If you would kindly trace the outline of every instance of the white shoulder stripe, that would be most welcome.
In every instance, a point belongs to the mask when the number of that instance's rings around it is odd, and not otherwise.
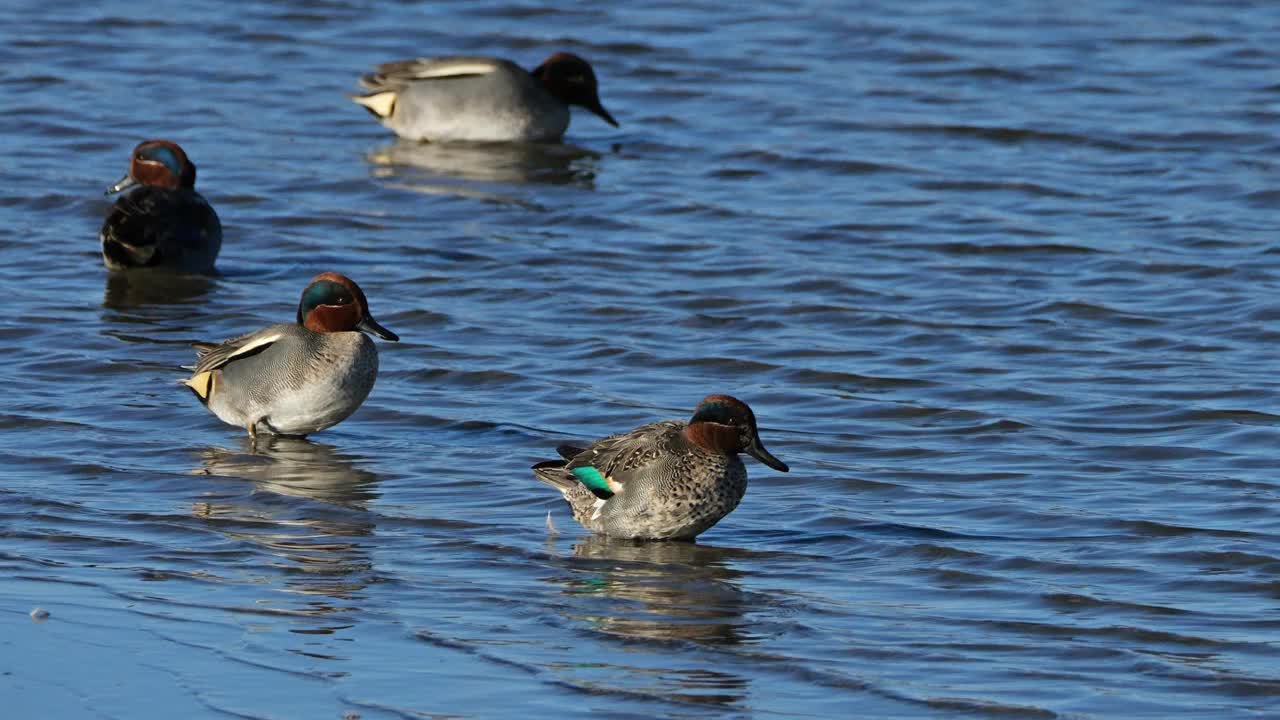
[[[249,353],[254,350],[279,340],[282,334],[276,333],[277,334],[268,335],[256,338],[239,348],[234,352],[227,356],[226,360],[229,361],[239,356]]]
[[[468,75],[475,75],[490,74],[497,71],[498,66],[492,62],[480,61],[467,61],[455,63],[436,63],[424,67],[414,72],[413,77],[423,79]]]

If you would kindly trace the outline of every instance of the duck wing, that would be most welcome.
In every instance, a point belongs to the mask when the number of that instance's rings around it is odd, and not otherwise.
[[[193,343],[198,351],[198,358],[194,370],[196,375],[218,369],[233,361],[253,356],[265,351],[273,344],[285,336],[285,329],[277,325],[226,340],[219,344]]]
[[[435,58],[419,58],[390,62],[379,65],[373,73],[363,75],[359,83],[366,89],[376,91],[397,90],[412,82],[435,79],[445,79],[480,76],[511,69],[520,69],[514,63],[497,58],[473,56],[454,56]]]
[[[607,499],[623,489],[630,478],[655,472],[670,459],[670,449],[682,439],[681,432],[685,425],[683,421],[662,421],[643,426],[627,433],[612,436],[599,440],[564,463],[564,470],[599,498]],[[566,446],[557,450],[574,449]]]

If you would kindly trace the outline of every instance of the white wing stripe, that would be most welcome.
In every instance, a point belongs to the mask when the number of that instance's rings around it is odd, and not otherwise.
[[[497,70],[497,66],[492,63],[480,61],[481,62],[438,64],[433,67],[426,67],[413,72],[413,77],[422,79],[446,77],[464,75],[491,74]]]
[[[262,346],[270,344],[280,339],[282,335],[278,333],[277,334],[269,335],[257,338],[241,347],[227,357],[222,364],[247,353]]]

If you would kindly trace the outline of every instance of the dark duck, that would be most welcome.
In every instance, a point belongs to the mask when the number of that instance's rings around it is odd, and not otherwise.
[[[128,175],[107,189],[106,195],[126,192],[117,199],[100,232],[103,261],[108,270],[116,271],[142,267],[167,269],[179,272],[196,273],[212,273],[221,245],[222,233],[219,218],[207,201],[195,190],[196,168],[179,145],[168,140],[147,140],[133,150]]]

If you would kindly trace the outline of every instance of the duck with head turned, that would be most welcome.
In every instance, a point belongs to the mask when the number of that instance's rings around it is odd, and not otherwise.
[[[565,444],[556,449],[563,459],[544,461],[533,466],[535,477],[562,492],[576,521],[596,533],[618,538],[650,540],[691,540],[733,511],[746,493],[747,473],[739,454],[745,453],[776,470],[787,472],[790,468],[767,451],[760,438],[754,415],[746,403],[727,395],[710,395],[701,401],[689,421],[664,421],[645,425],[632,431],[602,439],[585,448]]]
[[[138,267],[155,267],[190,273],[212,273],[222,242],[222,231],[218,216],[206,200],[195,190],[196,168],[179,145],[168,140],[148,140],[136,146],[132,154],[128,174],[106,190],[107,195],[129,190],[116,201],[99,234],[103,260],[108,269],[115,271]]]
[[[570,123],[570,105],[582,106],[616,128],[618,123],[600,102],[595,72],[587,61],[571,53],[557,52],[530,72],[510,61],[491,57],[458,57],[422,58],[386,63],[362,78],[361,84],[371,92],[352,98],[403,139],[435,142],[544,142],[560,140]]]
[[[393,342],[400,338],[376,322],[370,313],[366,297],[354,281],[339,273],[327,272],[316,276],[302,292],[295,323],[280,323],[218,344],[196,343],[200,355],[191,377],[182,381],[209,410],[226,423],[246,428],[252,438],[262,431],[273,435],[304,436],[332,426],[351,415],[364,401],[376,381],[379,353],[365,332]]]

